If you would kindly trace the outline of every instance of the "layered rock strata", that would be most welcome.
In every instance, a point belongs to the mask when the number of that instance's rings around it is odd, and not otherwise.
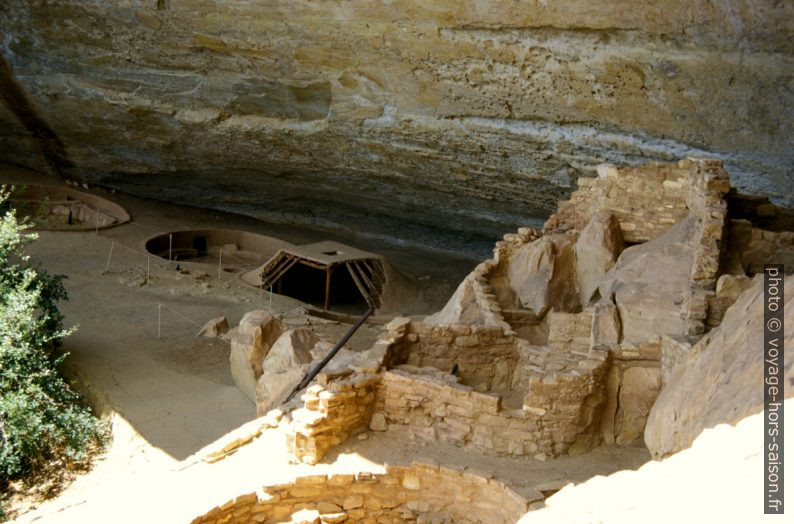
[[[668,0],[640,5],[625,0],[554,2],[404,2],[400,3],[287,1],[227,2],[208,1],[87,2],[7,0],[1,4],[0,159],[147,196],[246,213],[267,219],[364,230],[377,235],[481,252],[494,236],[548,215],[598,161],[633,164],[709,153],[728,162],[734,186],[791,202],[794,89],[790,72],[794,67],[794,7],[789,2]]]

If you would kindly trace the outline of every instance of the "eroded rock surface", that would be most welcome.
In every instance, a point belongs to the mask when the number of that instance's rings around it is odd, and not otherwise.
[[[254,310],[245,314],[237,327],[230,332],[231,347],[230,354],[230,361],[232,376],[238,388],[254,403],[256,398],[256,383],[263,372],[262,363],[273,345],[284,332],[284,327],[279,318],[263,310]]]
[[[279,1],[245,3],[198,0],[137,3],[5,0],[0,8],[4,63],[1,87],[7,107],[0,110],[0,158],[144,195],[222,209],[231,209],[275,220],[364,227],[369,232],[448,246],[487,249],[489,238],[552,212],[559,198],[569,194],[577,177],[595,172],[591,166],[600,161],[633,164],[708,152],[727,159],[734,185],[792,201],[792,173],[794,6],[789,2],[697,2],[674,0],[642,4],[625,0],[550,2],[409,1],[400,3]]]
[[[764,410],[763,363],[764,318],[763,309],[762,276],[757,276],[751,289],[744,292],[728,311],[721,325],[704,337],[675,369],[673,375],[659,397],[650,414],[645,432],[645,442],[655,458],[664,457],[689,447],[703,430],[722,423],[734,424],[745,417],[759,413]],[[778,385],[787,398],[794,394],[794,299],[794,278],[788,276],[785,281],[785,332],[782,343],[786,351],[785,358],[784,384]]]

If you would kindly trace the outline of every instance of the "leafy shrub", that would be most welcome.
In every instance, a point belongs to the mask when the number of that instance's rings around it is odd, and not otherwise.
[[[24,233],[28,226],[18,221],[14,210],[7,207],[9,191],[3,186],[0,190],[0,209],[8,210],[0,218],[0,489],[12,479],[35,473],[53,459],[81,460],[92,441],[99,441],[104,433],[104,427],[79,401],[78,396],[58,373],[58,367],[65,356],[56,356],[54,351],[60,344],[61,338],[70,334],[72,330],[64,330],[57,303],[68,298],[61,277],[32,267],[23,247],[35,239],[37,235]]]

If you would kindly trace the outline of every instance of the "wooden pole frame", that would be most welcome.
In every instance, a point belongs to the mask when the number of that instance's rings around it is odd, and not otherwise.
[[[329,310],[330,302],[331,280],[332,266],[326,266],[326,276],[325,293],[324,310],[327,311]]]

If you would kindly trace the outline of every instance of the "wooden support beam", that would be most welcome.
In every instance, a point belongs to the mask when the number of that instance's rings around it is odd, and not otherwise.
[[[267,288],[276,283],[276,282],[280,282],[281,277],[299,260],[286,254],[284,259],[283,259],[270,270],[267,278],[262,278],[263,287]]]
[[[330,300],[331,278],[332,269],[329,265],[326,269],[326,274],[325,297],[324,307],[325,311],[329,311]]]
[[[374,309],[377,307],[374,302],[368,291],[361,282],[358,277],[354,269],[351,264],[346,263],[345,265],[347,268],[357,287],[368,305]]]
[[[375,293],[376,289],[375,287],[367,275],[365,270],[361,267],[357,261],[350,264],[355,267],[358,271],[359,275],[361,279],[368,289],[369,289],[370,293]]]

